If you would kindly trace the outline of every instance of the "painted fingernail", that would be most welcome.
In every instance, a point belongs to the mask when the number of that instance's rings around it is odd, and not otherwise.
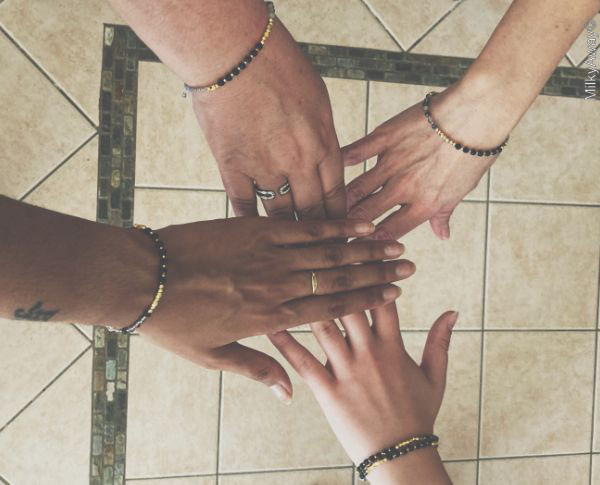
[[[452,311],[452,316],[449,322],[448,323],[448,327],[450,331],[452,331],[458,319],[459,313],[455,311],[453,313]]]
[[[375,226],[371,223],[359,223],[355,225],[355,231],[360,234],[368,234],[374,231],[375,230]]]
[[[291,397],[284,387],[279,384],[275,384],[275,385],[270,386],[270,388],[274,395],[286,405],[290,405],[292,401]]]
[[[402,254],[404,250],[404,246],[400,244],[396,243],[394,244],[390,244],[385,246],[384,251],[387,257],[388,256],[393,257],[398,256]]]
[[[383,292],[383,297],[385,301],[390,301],[395,299],[399,297],[401,292],[399,288],[394,286],[386,288]]]

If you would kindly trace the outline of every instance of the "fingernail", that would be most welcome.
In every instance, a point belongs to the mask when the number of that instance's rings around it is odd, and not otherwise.
[[[395,270],[397,276],[402,278],[406,278],[412,275],[416,270],[416,266],[410,261],[404,261],[397,264]]]
[[[355,225],[355,231],[360,234],[367,234],[372,232],[375,230],[375,226],[371,223],[359,223]]]
[[[292,401],[291,397],[284,387],[279,384],[275,384],[275,385],[270,386],[270,388],[274,395],[286,405],[290,405]]]
[[[404,249],[403,245],[399,244],[395,243],[397,244],[393,244],[387,245],[385,246],[384,251],[387,257],[388,256],[393,257],[401,255],[403,253]]]
[[[459,314],[459,313],[455,311],[453,312],[452,313],[452,317],[448,324],[448,327],[451,332],[457,322]]]
[[[442,239],[445,240],[449,239],[450,235],[449,231],[449,227],[447,226],[442,229]]]
[[[395,299],[399,297],[401,292],[399,288],[394,286],[387,288],[383,291],[383,297],[385,301],[390,301]]]

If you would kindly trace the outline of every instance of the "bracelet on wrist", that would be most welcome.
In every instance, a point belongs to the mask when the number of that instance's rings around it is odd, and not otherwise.
[[[132,334],[151,316],[157,307],[164,293],[165,289],[167,274],[167,253],[164,244],[160,239],[157,232],[143,225],[134,225],[134,228],[141,231],[151,238],[158,252],[159,259],[158,280],[158,285],[154,296],[150,304],[146,307],[141,315],[131,324],[121,329],[116,329],[107,325],[107,329],[112,332],[117,332],[127,334]]]
[[[475,156],[494,156],[502,152],[503,148],[507,145],[509,138],[508,136],[501,145],[490,149],[478,149],[467,146],[452,139],[442,131],[432,117],[430,110],[431,98],[435,95],[440,93],[432,91],[425,96],[423,103],[423,112],[433,130],[447,143],[451,145],[456,149]]]
[[[407,439],[391,447],[384,449],[379,452],[372,455],[367,458],[356,467],[361,481],[365,481],[368,474],[375,468],[385,463],[415,450],[432,446],[437,447],[439,443],[439,437],[435,435],[419,435]]]
[[[233,68],[230,72],[213,83],[207,86],[191,86],[184,83],[184,90],[182,95],[185,99],[188,93],[211,92],[225,85],[226,83],[231,81],[241,73],[252,61],[257,56],[264,46],[272,31],[275,15],[275,8],[273,3],[269,1],[266,3],[268,11],[268,20],[267,25],[259,41],[237,66]]]

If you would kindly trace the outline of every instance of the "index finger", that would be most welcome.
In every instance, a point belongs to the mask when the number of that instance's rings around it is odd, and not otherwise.
[[[429,219],[430,215],[417,205],[406,204],[386,218],[378,224],[376,232],[369,237],[373,239],[392,240],[396,240],[403,236],[421,224]]]
[[[237,217],[244,216],[254,216],[258,215],[255,190],[253,180],[242,173],[237,172],[235,173],[222,173],[222,180],[227,194]]]
[[[318,167],[322,189],[325,208],[328,217],[332,219],[342,218],[346,216],[346,191],[344,181],[344,170],[341,152],[338,146],[334,155],[325,159]]]
[[[301,244],[328,241],[332,239],[338,239],[354,237],[364,237],[369,235],[375,230],[375,226],[369,222],[357,220],[338,220],[334,221],[322,220],[290,221],[291,220],[272,220],[269,233],[272,241],[278,245]]]

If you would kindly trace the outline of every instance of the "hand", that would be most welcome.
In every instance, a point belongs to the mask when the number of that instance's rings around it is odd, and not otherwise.
[[[270,386],[279,384],[287,395],[292,395],[291,383],[283,368],[271,357],[236,343],[239,339],[275,331],[324,318],[331,318],[374,307],[397,298],[400,290],[388,283],[410,276],[414,271],[414,264],[406,260],[381,262],[381,260],[398,258],[404,249],[398,242],[358,241],[351,243],[330,243],[332,239],[354,237],[367,234],[375,228],[370,224],[357,221],[287,221],[264,218],[237,218],[171,226],[157,231],[168,252],[168,281],[163,298],[153,315],[140,329],[140,333],[149,337],[162,346],[205,367],[233,371],[261,381]],[[314,269],[318,283],[316,295],[312,295],[311,273]],[[153,263],[147,264],[151,289],[155,280]],[[150,243],[142,239],[145,249]]]
[[[308,61],[284,26],[277,19],[271,35],[258,57],[235,80],[214,92],[194,95],[194,107],[197,117],[219,166],[224,185],[237,215],[257,215],[254,181],[261,188],[275,191],[288,180],[291,186],[291,193],[263,202],[268,216],[293,218],[295,210],[300,218],[344,218],[346,213],[346,201],[341,153],[334,128],[329,97],[323,81]]]
[[[452,329],[459,314],[452,312],[444,313],[434,324],[429,334],[420,367],[413,361],[405,350],[400,332],[396,309],[393,304],[380,307],[371,312],[373,323],[371,327],[365,314],[355,314],[341,319],[346,337],[332,321],[312,324],[313,332],[328,359],[325,367],[286,331],[269,335],[272,342],[310,387],[338,439],[356,465],[370,455],[414,435],[431,434],[444,394],[447,366],[447,355]],[[449,483],[436,450],[432,448],[413,452],[375,469],[369,476],[371,482],[425,484]],[[415,470],[416,463],[426,462],[428,470]]]
[[[345,165],[353,165],[378,155],[377,165],[348,184],[347,190],[349,217],[373,220],[398,205],[402,206],[378,224],[378,231],[371,237],[385,239],[397,239],[429,219],[434,234],[442,240],[450,237],[449,220],[452,212],[465,195],[476,187],[481,178],[497,157],[480,157],[466,154],[443,141],[429,125],[423,113],[421,101],[376,128],[373,132],[343,149]],[[481,126],[489,126],[485,123],[475,123],[480,111],[488,117],[487,110],[477,109],[478,103],[463,95],[458,88],[452,87],[433,97],[431,111],[433,118],[448,135],[476,147],[493,147],[499,145],[506,137],[506,133],[480,132]]]

